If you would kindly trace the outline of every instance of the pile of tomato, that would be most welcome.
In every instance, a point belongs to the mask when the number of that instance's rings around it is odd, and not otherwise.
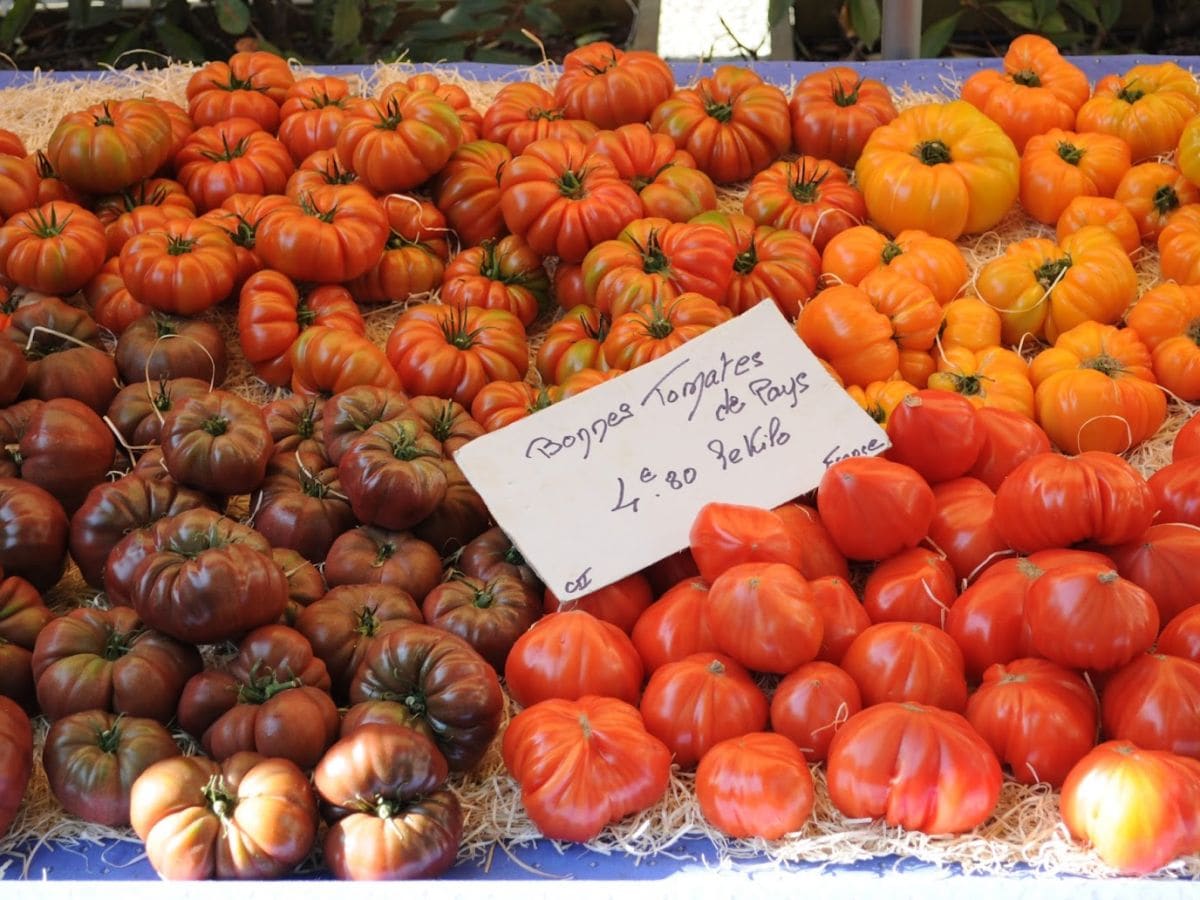
[[[1169,404],[1200,401],[1200,84],[1174,63],[1149,64],[1091,85],[1044,39],[1015,40],[1001,69],[972,76],[960,100],[896,109],[887,87],[840,66],[809,75],[788,95],[744,67],[726,66],[682,89],[661,58],[594,43],[569,55],[554,89],[514,81],[480,111],[461,88],[422,73],[361,98],[338,76],[301,77],[271,53],[245,52],[195,71],[183,106],[157,97],[114,98],[64,117],[42,149],[0,132],[0,567],[0,834],[17,814],[33,764],[30,714],[49,720],[41,764],[64,811],[89,821],[133,828],[164,878],[270,877],[289,872],[317,846],[334,875],[352,878],[432,877],[454,863],[466,814],[449,779],[475,771],[501,730],[506,690],[521,709],[502,736],[502,755],[530,817],[548,838],[582,841],[663,797],[672,765],[692,769],[703,816],[729,836],[779,838],[803,829],[814,799],[810,765],[825,765],[830,798],[842,813],[933,833],[970,831],[994,813],[1002,777],[1060,787],[1066,826],[1120,871],[1150,872],[1200,845],[1200,419],[1175,438],[1173,462],[1146,479],[1120,455],[1160,432]],[[891,438],[886,455],[834,464],[814,496],[770,510],[716,503],[700,512],[687,550],[566,606],[538,581],[453,460],[463,443],[632,369],[768,299]],[[956,240],[995,228],[1019,206],[1056,235],[1016,241],[972,272]],[[279,398],[261,406],[222,386],[239,354]],[[45,603],[70,563],[97,595],[65,611]],[[383,347],[368,339],[364,313],[403,305]],[[1164,281],[1140,293],[1135,265],[1156,243]],[[718,211],[718,190],[741,191],[743,213]],[[169,727],[190,733],[202,754],[183,756]],[[226,346],[220,323],[236,323],[237,347]]]

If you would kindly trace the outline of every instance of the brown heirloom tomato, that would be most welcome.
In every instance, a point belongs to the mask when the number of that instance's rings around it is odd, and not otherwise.
[[[339,699],[346,698],[352,678],[370,646],[376,637],[399,629],[410,623],[423,623],[423,619],[419,605],[406,591],[392,585],[377,584],[373,585],[344,585],[331,588],[324,596],[302,610],[295,622],[295,628],[310,641],[315,655],[324,662],[331,678],[333,694]]]
[[[341,391],[324,401],[321,414],[323,441],[329,460],[336,465],[352,442],[376,423],[390,420],[404,415],[408,409],[408,397],[402,392],[372,385],[360,385]]]
[[[196,508],[158,521],[145,532],[145,555],[132,572],[130,599],[148,625],[187,642],[206,643],[229,639],[258,626],[278,620],[287,602],[287,579],[271,557],[269,543],[255,531],[209,510]],[[135,532],[113,551],[118,554],[126,542],[139,537]]]
[[[465,545],[455,561],[455,567],[465,575],[485,581],[502,575],[516,578],[536,591],[542,590],[542,583],[517,548],[498,525],[480,534]]]
[[[263,413],[274,443],[273,455],[307,450],[324,449],[323,405],[310,398],[291,395],[268,403],[263,406]]]
[[[0,566],[6,574],[24,577],[41,591],[49,590],[61,577],[66,559],[68,520],[59,502],[45,490],[17,478],[0,478]]]
[[[216,390],[206,396],[190,398],[169,413],[162,424],[161,441],[166,465],[173,478],[186,485],[220,495],[244,494],[254,490],[263,481],[273,445],[260,408],[229,392]]]
[[[649,807],[665,794],[670,778],[671,753],[664,743],[647,731],[638,710],[622,700],[588,695],[577,700],[549,699],[525,709],[512,720],[503,738],[503,759],[508,770],[520,785],[525,810],[544,836],[556,840],[587,841],[597,837],[605,826]]]
[[[992,749],[959,714],[921,704],[887,702],[862,710],[843,725],[833,740],[826,767],[830,798],[841,813],[850,818],[883,819],[887,824],[932,834],[965,833],[989,818],[998,801],[1002,778],[1000,766]]]
[[[322,661],[315,656],[305,636],[289,627],[273,623],[254,630],[243,639],[227,671],[207,670],[189,679],[179,700],[178,715],[180,725],[201,740],[206,753],[221,761],[240,751],[252,751],[289,760],[306,769],[314,766],[337,735],[339,721],[336,707],[329,694],[330,678]]]
[[[28,582],[20,577],[10,576],[0,581],[0,695],[9,697],[30,711],[36,711],[36,695],[32,669],[32,652],[39,633],[54,617],[54,613],[45,605],[39,592]]]
[[[346,532],[334,542],[325,561],[324,576],[331,587],[346,584],[387,584],[403,589],[419,603],[442,579],[441,557],[431,545],[407,532],[393,532],[371,526],[363,526]]]
[[[85,821],[114,826],[129,825],[130,793],[133,783],[143,771],[158,761],[180,755],[180,750],[165,727],[158,721],[92,709],[74,713],[53,723],[46,736],[42,760],[51,792],[65,811]]]
[[[307,451],[298,450],[274,455],[268,465],[266,476],[251,500],[254,527],[275,547],[295,550],[305,558],[315,562],[324,560],[334,539],[357,524],[349,503],[342,491],[337,468],[329,464],[322,450],[315,447]]]
[[[84,607],[51,621],[41,631],[34,649],[33,668],[41,708],[51,720],[84,710],[100,709],[167,722],[171,719],[185,681],[202,669],[201,659],[196,649],[145,627],[136,612],[123,606],[107,610]]]
[[[445,496],[447,488],[446,472],[437,463],[442,459],[441,448],[419,419],[410,414],[372,426],[348,446],[338,465],[339,478],[359,522],[398,531],[409,528],[429,516]]]
[[[80,401],[67,398],[56,398],[40,404],[33,412],[19,438],[16,452],[21,478],[46,490],[59,501],[68,516],[80,507],[91,488],[103,481],[112,464],[115,447],[113,434],[98,415]]]
[[[331,825],[324,841],[324,858],[337,878],[365,880],[430,878],[441,874],[454,863],[462,835],[464,815],[456,795],[444,786],[448,772],[446,760],[428,738],[409,728],[377,724],[362,725],[332,747],[314,771],[314,783]]]
[[[485,581],[465,575],[456,575],[429,592],[422,604],[424,619],[428,624],[461,637],[499,672],[503,672],[509,652],[516,641],[541,616],[541,601],[536,591],[512,575],[499,575]]]
[[[108,419],[115,427],[130,450],[159,445],[164,416],[188,398],[207,395],[211,389],[209,382],[195,378],[179,378],[168,380],[160,380],[156,386],[147,381],[135,382],[122,389],[113,400],[108,410]]]
[[[266,879],[286,874],[307,856],[315,841],[318,823],[317,803],[307,777],[295,764],[283,759],[268,759],[253,753],[240,753],[220,764],[199,756],[165,759],[147,769],[136,781],[131,792],[130,817],[134,831],[145,844],[148,858],[161,877],[172,880],[193,880],[215,878]]]
[[[351,704],[370,699],[397,700],[406,704],[419,724],[428,729],[453,771],[469,771],[482,759],[498,730],[503,710],[503,694],[496,672],[478,653],[458,637],[426,625],[414,624],[378,638],[369,648],[354,677],[350,689]]]
[[[28,716],[15,702],[0,694],[0,771],[6,774],[0,782],[0,838],[5,834],[20,808],[32,771],[33,732]]]
[[[117,367],[125,384],[152,380],[191,377],[219,386],[225,381],[227,366],[227,353],[225,340],[219,329],[210,322],[182,319],[160,314],[149,314],[134,320],[121,332],[114,355]]]

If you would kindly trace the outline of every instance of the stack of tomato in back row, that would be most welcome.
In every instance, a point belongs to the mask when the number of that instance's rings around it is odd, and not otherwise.
[[[805,78],[789,97],[747,69],[728,66],[682,90],[660,58],[593,44],[570,55],[553,93],[531,83],[506,84],[482,114],[460,88],[423,73],[359,99],[339,77],[299,78],[273,55],[249,52],[199,69],[187,84],[187,110],[162,98],[115,99],[67,116],[33,157],[13,133],[0,135],[0,275],[7,293],[0,350],[0,425],[6,450],[0,487],[0,730],[0,829],[17,814],[32,762],[28,709],[52,720],[42,759],[53,792],[69,813],[107,824],[131,823],[165,877],[267,877],[288,871],[308,855],[324,822],[324,861],[336,875],[355,878],[432,876],[454,862],[465,812],[445,779],[479,765],[501,725],[505,686],[524,709],[507,730],[502,753],[532,819],[547,836],[580,841],[663,796],[671,763],[695,766],[701,812],[729,835],[777,837],[803,829],[813,798],[808,765],[828,756],[829,794],[842,812],[938,833],[974,828],[994,811],[1003,761],[1017,780],[1063,784],[1066,823],[1117,868],[1144,872],[1200,848],[1200,612],[1200,428],[1193,419],[1175,443],[1176,460],[1147,482],[1118,455],[1159,432],[1172,396],[1200,400],[1200,93],[1193,76],[1171,63],[1141,67],[1095,86],[1040,38],[1020,38],[999,70],[968,79],[961,100],[896,111],[886,87],[838,67]],[[832,467],[812,506],[705,509],[688,551],[559,611],[451,459],[461,443],[642,364],[767,298],[778,304],[835,377],[890,431],[889,459],[850,460]],[[1058,236],[1017,241],[972,273],[954,240],[995,227],[1018,202]],[[216,324],[235,301],[240,352],[281,398],[261,407],[223,388],[229,352]],[[98,599],[55,616],[41,598],[61,576],[69,553]],[[365,337],[363,306],[405,303],[383,349]],[[1165,281],[1139,296],[1134,261],[1157,239]],[[743,214],[717,212],[717,185],[746,183]],[[526,329],[547,319],[552,297],[563,309],[531,362]],[[239,643],[220,669],[204,669],[197,644]],[[847,585],[847,558],[872,564],[861,600]],[[182,757],[165,724],[190,732],[208,757]],[[230,497],[249,494],[248,520],[223,515]],[[782,676],[770,702],[750,672]],[[747,788],[778,776],[786,790]]]

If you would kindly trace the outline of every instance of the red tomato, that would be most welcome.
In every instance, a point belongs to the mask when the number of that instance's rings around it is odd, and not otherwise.
[[[525,809],[542,834],[554,840],[586,841],[595,838],[607,824],[652,805],[664,795],[670,779],[671,753],[662,742],[647,732],[637,708],[613,698],[587,696],[575,701],[552,698],[525,709],[512,720],[503,738],[502,753],[506,767],[520,785]]]
[[[743,665],[756,671],[783,674],[815,658],[820,648],[823,626],[810,586],[795,568],[781,563],[750,562],[731,567],[714,580],[709,591],[707,609],[711,628],[719,648]]]
[[[950,636],[938,628],[921,623],[885,622],[868,627],[853,641],[841,661],[841,667],[857,682],[865,707],[886,702],[907,702],[930,705],[960,713],[966,707],[967,689],[962,652]]]
[[[29,718],[17,703],[0,694],[0,773],[4,774],[0,781],[0,838],[4,835],[20,808],[32,771],[33,734]]]
[[[1200,598],[1200,566],[1195,565],[1200,556],[1200,531],[1194,526],[1182,523],[1165,523],[1151,526],[1139,539],[1107,550],[1122,577],[1130,580],[1149,592],[1159,610],[1160,621],[1166,622],[1195,605]]]
[[[778,562],[799,568],[802,547],[780,517],[769,509],[728,503],[711,502],[701,508],[693,522],[689,535],[690,550],[703,578],[710,582],[735,565],[750,562]]]
[[[848,818],[883,819],[888,824],[932,834],[962,833],[976,827],[990,816],[998,800],[1002,777],[1000,766],[993,751],[960,714],[917,703],[885,703],[865,709],[850,719],[836,735],[829,750],[827,777],[830,799],[839,811]]]
[[[830,744],[839,728],[862,708],[861,693],[853,678],[841,668],[829,662],[815,661],[802,665],[787,675],[777,686],[770,705],[770,722],[773,730],[791,740],[803,753],[809,763],[825,762]]]
[[[1177,462],[1190,458],[1200,456],[1200,414],[1194,414],[1184,425],[1176,435],[1172,446],[1173,461]]]
[[[1181,612],[1168,622],[1160,634],[1156,647],[1157,652],[1178,656],[1200,662],[1200,604],[1196,604]]]
[[[780,516],[801,547],[800,571],[807,579],[816,579],[826,576],[835,576],[849,580],[849,568],[845,557],[835,544],[815,508],[800,502],[790,502],[774,508],[773,512]]]
[[[1140,655],[1112,675],[1102,690],[1101,707],[1104,732],[1110,739],[1127,740],[1144,749],[1164,750],[1200,760],[1200,662],[1160,653]]]
[[[1151,476],[1149,484],[1159,507],[1158,522],[1178,522],[1200,527],[1200,458],[1194,457],[1174,462],[1160,469]]]
[[[888,420],[887,432],[893,446],[885,453],[888,459],[912,467],[931,484],[956,478],[966,474],[974,465],[987,433],[978,424],[975,407],[965,397],[951,392],[936,390],[921,390],[907,396],[896,406]]]
[[[640,696],[644,671],[642,661],[628,636],[620,628],[581,610],[571,610],[546,615],[520,637],[509,652],[504,673],[510,695],[524,707],[552,698],[575,700],[588,695],[612,697],[636,704]]]
[[[821,647],[817,658],[838,665],[849,646],[858,635],[872,624],[869,616],[848,581],[840,576],[824,576],[810,581],[814,600],[823,623],[823,634]]]
[[[760,837],[772,841],[801,829],[811,814],[814,798],[812,777],[804,757],[792,742],[778,734],[756,732],[726,740],[713,747],[702,759],[696,773],[696,795],[702,814],[709,823],[731,837],[739,838]]]
[[[983,682],[969,700],[966,715],[971,724],[1010,769],[1015,780],[1023,784],[1044,782],[1059,788],[1070,769],[1094,746],[1097,726],[1096,698],[1091,687],[1081,676],[1046,660],[1025,658],[1006,664],[993,664],[984,673]]]
[[[964,477],[940,483],[934,487],[935,511],[927,537],[929,542],[945,555],[959,582],[970,581],[984,566],[1010,551],[994,526],[994,493],[985,483],[975,478]]]
[[[863,593],[863,605],[872,622],[895,621],[920,622],[943,628],[948,611],[958,595],[954,571],[947,559],[939,554],[923,548],[915,547],[901,552],[880,563],[868,577]]]
[[[852,457],[836,463],[827,469],[818,488],[817,502],[822,521],[839,550],[850,559],[882,560],[917,544],[927,533],[934,511],[934,494],[926,481],[911,467],[876,457]]]
[[[1125,874],[1150,873],[1178,857],[1200,851],[1200,830],[1195,826],[1200,819],[1200,762],[1163,751],[1140,749],[1128,741],[1108,741],[1091,750],[1069,773],[1062,787],[1061,808],[1063,820],[1073,837],[1090,843],[1104,863]]]
[[[0,273],[13,283],[40,293],[66,296],[83,287],[102,267],[107,255],[107,241],[102,223],[94,214],[75,204],[63,201],[54,201],[19,213],[8,219],[0,229]]]
[[[1030,585],[1025,604],[1025,615],[1033,645],[1041,656],[1068,667],[1109,670],[1126,664],[1152,645],[1159,630],[1159,614],[1151,596],[1143,589],[1121,577],[1112,569],[1094,562],[1079,562],[1051,569]]]
[[[768,699],[745,669],[732,659],[721,654],[700,652],[660,667],[651,675],[641,699],[640,708],[647,730],[664,742],[673,753],[675,762],[686,769],[692,767],[718,742],[765,728],[768,720]]]
[[[597,618],[615,625],[627,634],[631,634],[636,622],[655,600],[649,581],[639,573],[635,573],[580,598],[563,601],[547,587],[544,598],[544,612],[550,613],[562,610],[579,609],[592,614]]]
[[[647,672],[653,672],[662,666],[699,652],[717,650],[707,613],[708,584],[696,576],[681,581],[667,591],[643,612],[633,627],[631,637]]]
[[[238,262],[235,245],[225,230],[205,219],[177,219],[169,222],[162,228],[143,232],[126,240],[120,255],[120,273],[129,292],[136,301],[159,311],[186,316],[196,316],[223,301],[231,294],[238,272]]]
[[[987,406],[976,409],[976,419],[986,434],[975,462],[967,474],[984,482],[991,490],[996,491],[1009,472],[1033,455],[1050,451],[1051,445],[1049,438],[1041,427],[1028,417],[1012,411]]]
[[[1006,477],[997,492],[994,509],[995,527],[1011,548],[1026,553],[1043,549],[1068,547],[1077,542],[1092,540],[1102,544],[1117,544],[1136,539],[1150,526],[1155,514],[1155,497],[1143,477],[1121,457],[1102,451],[1088,451],[1073,457],[1052,453],[1037,454],[1023,462]]]

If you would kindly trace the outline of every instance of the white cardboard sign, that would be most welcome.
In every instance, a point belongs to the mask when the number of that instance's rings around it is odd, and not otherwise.
[[[712,501],[774,507],[816,487],[827,467],[847,456],[877,455],[888,447],[887,435],[831,378],[772,302],[765,302],[685,344],[661,358],[464,445],[454,458],[499,523],[543,581],[565,602],[606,586],[686,546],[693,519],[701,507]]]

